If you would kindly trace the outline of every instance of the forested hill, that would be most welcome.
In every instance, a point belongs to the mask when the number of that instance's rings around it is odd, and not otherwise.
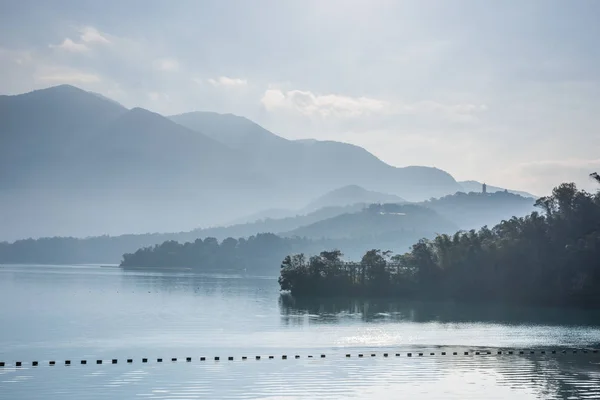
[[[571,305],[600,308],[600,191],[594,195],[576,189],[575,184],[562,184],[553,190],[552,195],[538,199],[536,205],[541,208],[542,214],[536,211],[525,217],[506,220],[490,229],[485,227],[477,231],[458,232],[453,235],[438,235],[434,240],[419,240],[407,254],[392,255],[375,248],[366,252],[360,263],[349,265],[342,262],[338,251],[328,251],[309,259],[301,255],[289,255],[283,262],[280,279],[281,288],[301,296],[360,295],[393,296],[411,298],[445,299],[504,302],[547,305]],[[595,179],[600,182],[600,176],[592,174]]]
[[[418,204],[434,210],[440,215],[453,222],[461,229],[477,229],[486,225],[492,226],[503,220],[512,218],[514,216],[520,217],[531,213],[535,208],[535,200],[529,197],[525,197],[505,191],[500,191],[492,193],[459,192],[436,199],[432,199]]]
[[[447,233],[470,227],[480,220],[479,228],[485,224],[492,225],[503,219],[525,215],[531,211],[533,200],[510,194],[498,193],[484,195],[459,193],[419,205],[411,204],[396,204],[376,205],[356,204],[349,206],[325,207],[305,215],[276,219],[264,219],[250,223],[194,230],[189,232],[93,237],[83,238],[60,237],[19,240],[12,243],[0,243],[0,263],[30,263],[53,264],[88,263],[119,263],[124,253],[133,253],[140,248],[157,245],[166,241],[193,242],[197,239],[215,238],[219,241],[229,238],[247,238],[262,233],[274,233],[280,236],[305,236],[319,243],[318,249],[327,249],[326,245],[331,243],[330,239],[336,239],[348,257],[355,259],[371,246],[399,251],[404,251],[415,241],[423,237],[432,238],[437,233]]]

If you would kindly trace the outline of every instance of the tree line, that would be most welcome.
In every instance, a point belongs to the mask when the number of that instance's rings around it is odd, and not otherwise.
[[[303,237],[284,237],[269,233],[262,233],[245,238],[227,238],[220,242],[216,238],[210,237],[204,239],[200,238],[193,241],[182,243],[173,240],[169,240],[157,245],[143,247],[133,252],[123,254],[121,266],[127,268],[164,269],[175,268],[188,268],[195,271],[219,271],[246,272],[250,274],[262,274],[275,275],[279,273],[279,265],[281,260],[286,254],[295,253],[318,254],[325,249],[333,247],[342,247],[348,249],[349,256],[358,260],[362,254],[362,249],[383,243],[398,248],[408,248],[423,232],[401,231],[394,231],[374,235],[351,238],[329,239],[330,238],[314,239]]]
[[[464,301],[492,301],[523,304],[592,306],[600,308],[600,192],[593,194],[580,190],[572,183],[564,183],[554,189],[551,195],[537,200],[536,205],[542,212],[535,211],[524,217],[505,220],[490,229],[486,226],[478,230],[460,231],[452,235],[441,234],[430,240],[421,238],[406,254],[396,254],[378,249],[367,250],[359,263],[343,262],[341,250],[326,251],[308,258],[302,254],[287,255],[281,265],[279,282],[282,290],[289,290],[295,296],[390,296],[410,298],[449,299]],[[593,173],[591,177],[600,183],[600,175]]]

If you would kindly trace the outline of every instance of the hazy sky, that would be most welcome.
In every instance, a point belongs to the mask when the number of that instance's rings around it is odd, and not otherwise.
[[[586,176],[600,166],[600,1],[510,1],[290,0],[64,1],[0,1],[0,93],[11,95],[66,82],[111,97],[128,107],[141,106],[167,115],[200,109],[244,115],[286,138],[332,139],[361,145],[391,165],[433,165],[452,173],[458,180],[475,179],[543,195],[560,181],[571,180],[591,190],[594,186]]]

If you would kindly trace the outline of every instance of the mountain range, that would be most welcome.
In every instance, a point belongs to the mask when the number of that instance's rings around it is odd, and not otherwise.
[[[297,209],[328,191],[359,186],[370,192],[388,193],[394,201],[417,201],[454,193],[464,189],[450,174],[439,169],[421,166],[392,167],[358,146],[330,141],[288,140],[274,134],[245,118],[229,114],[197,112],[166,117],[140,108],[128,109],[114,101],[69,85],[62,85],[13,96],[0,96],[0,240],[42,236],[85,236],[89,235],[191,230],[200,226],[215,226],[267,209]],[[313,210],[327,203],[313,204]]]

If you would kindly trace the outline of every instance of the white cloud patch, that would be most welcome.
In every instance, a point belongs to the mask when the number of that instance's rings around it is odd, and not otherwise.
[[[222,76],[216,79],[208,79],[208,82],[212,85],[216,87],[237,87],[246,86],[247,84],[247,80],[238,78],[233,78]]]
[[[107,37],[95,28],[90,26],[86,26],[80,30],[81,35],[80,38],[83,42],[88,43],[94,43],[109,44],[110,42]]]
[[[445,104],[432,101],[424,101],[412,103],[401,103],[366,97],[355,97],[333,94],[322,95],[307,91],[295,90],[283,91],[279,89],[267,89],[261,100],[262,105],[269,111],[287,110],[295,112],[305,116],[317,116],[323,118],[335,117],[342,118],[360,117],[372,115],[400,115],[404,114],[413,115],[423,114],[428,115],[440,115],[446,118],[458,121],[469,121],[475,118],[475,114],[487,110],[486,105],[466,104]]]
[[[71,38],[66,38],[61,44],[57,45],[49,45],[50,48],[54,48],[70,52],[80,53],[81,52],[85,52],[89,51],[89,49],[85,44],[81,43],[77,43],[70,39]]]
[[[95,28],[90,26],[81,28],[79,31],[80,35],[79,38],[81,42],[76,42],[69,38],[65,38],[61,44],[57,45],[50,44],[49,47],[65,51],[80,53],[90,51],[90,45],[99,44],[110,44],[111,42],[107,39],[107,35],[103,34]]]
[[[170,58],[160,58],[162,59],[158,59],[154,60],[153,65],[156,70],[170,72],[177,72],[179,69],[179,63],[176,59]]]
[[[385,114],[390,112],[391,108],[391,104],[385,101],[364,97],[351,97],[332,94],[326,95],[316,95],[309,91],[293,90],[284,92],[278,89],[267,89],[262,97],[261,102],[268,111],[276,111],[281,109],[294,111],[306,116],[315,116],[328,117],[332,116],[345,117],[361,116],[367,114]]]

